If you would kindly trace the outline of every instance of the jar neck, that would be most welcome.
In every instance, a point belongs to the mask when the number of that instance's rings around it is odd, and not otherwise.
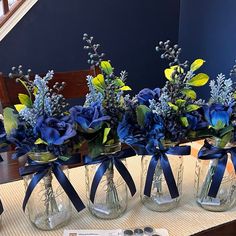
[[[108,145],[104,145],[103,147],[103,151],[102,151],[101,155],[105,155],[114,154],[117,152],[121,151],[121,143],[119,142],[116,143]]]
[[[50,152],[29,152],[28,155],[30,159],[36,162],[41,163],[45,163],[52,162],[58,159],[57,158],[57,157]]]

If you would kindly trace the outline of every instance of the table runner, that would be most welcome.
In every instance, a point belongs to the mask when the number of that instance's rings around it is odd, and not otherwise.
[[[127,163],[137,185],[138,191],[133,199],[129,201],[129,205],[126,214],[121,218],[113,220],[100,220],[92,216],[86,209],[78,214],[73,207],[73,215],[69,224],[64,228],[53,231],[41,231],[33,227],[30,223],[26,214],[24,214],[21,207],[25,192],[24,188],[23,181],[18,181],[6,184],[0,185],[0,194],[5,210],[2,216],[2,226],[0,226],[0,235],[5,236],[56,236],[63,235],[63,229],[106,229],[129,228],[133,228],[140,226],[150,225],[156,228],[167,228],[171,236],[181,236],[190,235],[201,231],[236,219],[236,208],[226,212],[209,212],[202,209],[195,203],[193,196],[193,192],[194,176],[196,159],[192,156],[184,157],[184,168],[183,197],[178,208],[167,212],[161,213],[150,211],[141,204],[139,197],[140,167],[140,157],[136,156],[128,159]],[[84,167],[78,167],[70,170],[70,178],[72,183],[78,191],[85,204],[85,182]],[[201,145],[195,144],[195,149]],[[194,149],[192,153],[197,153]]]

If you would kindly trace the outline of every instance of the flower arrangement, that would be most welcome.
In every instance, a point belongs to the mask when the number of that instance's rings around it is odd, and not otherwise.
[[[100,73],[94,76],[88,76],[87,80],[89,92],[86,96],[86,100],[83,106],[79,105],[73,107],[69,110],[72,118],[76,125],[76,129],[79,135],[84,138],[88,146],[88,150],[89,156],[85,156],[84,163],[86,167],[88,182],[92,186],[88,186],[89,206],[90,211],[95,215],[102,218],[117,218],[126,208],[126,197],[123,197],[119,191],[124,188],[123,193],[126,195],[126,183],[129,188],[132,195],[136,192],[135,185],[126,167],[121,160],[136,154],[132,149],[120,150],[120,141],[117,132],[118,125],[122,118],[125,111],[124,92],[132,89],[126,85],[127,72],[123,71],[118,75],[116,75],[110,61],[104,59],[105,53],[99,53],[99,44],[93,43],[93,38],[84,33],[83,38],[86,44],[84,48],[88,51],[88,63],[92,66],[98,66]],[[89,166],[99,164],[90,182]],[[118,175],[122,177],[125,182],[120,185],[117,189],[116,176],[116,170],[118,171]],[[103,196],[98,200],[100,184],[104,184],[102,191]],[[106,190],[104,195],[104,188]]]
[[[63,201],[57,198],[66,194],[78,211],[82,210],[84,206],[81,200],[65,174],[63,169],[66,165],[80,163],[81,159],[76,150],[77,145],[80,140],[76,132],[72,118],[66,110],[67,103],[64,97],[60,93],[66,83],[59,84],[57,81],[51,89],[48,82],[53,79],[53,71],[49,71],[44,77],[37,75],[33,79],[30,75],[31,71],[29,69],[27,74],[23,73],[21,65],[17,68],[14,67],[10,76],[23,85],[28,94],[18,94],[20,104],[15,104],[15,110],[12,108],[5,108],[3,113],[4,117],[4,126],[6,133],[6,139],[8,143],[15,145],[16,150],[12,158],[17,158],[23,155],[29,156],[26,167],[20,168],[20,175],[26,178],[26,184],[27,188],[23,205],[23,211],[28,203],[29,207],[29,215],[31,220],[38,228],[47,229],[51,229],[65,222],[70,218],[70,214],[65,215],[67,210],[63,207]],[[38,196],[42,196],[39,200],[38,204],[39,208],[32,207],[32,202],[31,195]],[[59,190],[54,189],[53,184],[54,175],[62,188],[60,195],[57,194]],[[37,209],[38,213],[32,213],[33,209]],[[42,185],[45,188],[37,192]],[[40,206],[42,200],[44,206]]]
[[[171,46],[170,41],[160,42],[156,50],[162,52],[161,58],[170,60],[169,68],[165,69],[166,85],[162,88],[156,88],[153,90],[146,88],[142,90],[133,98],[125,97],[126,107],[126,113],[118,127],[118,133],[120,138],[123,142],[135,147],[138,153],[152,155],[148,169],[143,191],[144,191],[143,203],[147,200],[149,208],[156,209],[157,211],[170,208],[166,208],[150,207],[150,197],[155,205],[165,205],[166,201],[166,195],[164,200],[163,185],[162,180],[164,175],[169,191],[171,197],[168,201],[172,205],[171,207],[175,206],[174,202],[179,196],[179,190],[173,173],[167,155],[190,155],[190,147],[186,146],[178,146],[178,144],[193,139],[197,138],[197,131],[202,130],[207,127],[207,122],[204,120],[202,106],[204,101],[196,99],[196,93],[192,88],[205,85],[210,78],[204,73],[195,74],[198,69],[204,64],[204,60],[200,59],[196,60],[189,66],[187,61],[181,62],[179,58],[181,50],[177,45]],[[153,196],[152,189],[156,189]]]

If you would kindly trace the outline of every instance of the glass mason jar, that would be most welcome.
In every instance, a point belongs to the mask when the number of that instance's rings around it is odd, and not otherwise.
[[[226,167],[223,178],[221,183],[216,197],[209,197],[208,194],[211,185],[212,179],[217,167],[219,159],[203,160],[198,159],[197,161],[195,175],[195,181],[194,185],[195,189],[195,195],[197,203],[203,208],[210,211],[218,211],[216,212],[225,211],[231,209],[235,205],[236,201],[236,180],[235,173],[232,161],[229,153]],[[207,138],[208,143],[214,146],[218,146],[219,139]],[[236,147],[236,143],[227,143],[224,148],[227,149],[232,147]]]
[[[148,155],[142,156],[141,165],[141,190],[140,195],[142,203],[148,208],[153,211],[161,212],[168,211],[174,208],[176,208],[180,200],[182,193],[183,168],[183,160],[182,156],[178,156],[174,155],[166,154],[168,158],[179,193],[179,196],[176,198],[172,198],[170,194],[164,174],[160,162],[160,158],[155,169],[154,176],[152,181],[150,197],[145,195],[144,192],[148,169],[152,156]]]
[[[72,211],[71,204],[70,200],[57,180],[54,175],[51,168],[50,168],[45,175],[35,187],[28,201],[27,206],[28,215],[30,220],[33,225],[42,230],[52,230],[66,225],[69,221],[71,217]],[[29,153],[30,158],[40,163],[41,164],[56,160],[54,156],[48,152],[43,152],[39,153]],[[26,189],[27,189],[34,175],[27,175],[23,177]],[[67,167],[63,166],[62,168],[65,175],[69,178],[69,172]],[[47,160],[47,162],[44,161]]]
[[[100,164],[93,164],[85,166],[86,180],[86,192],[88,204],[88,208],[92,215],[102,219],[114,219],[119,217],[124,214],[127,207],[128,195],[127,190],[127,186],[125,182],[111,161],[108,168],[104,174],[99,184],[95,194],[94,203],[90,199],[90,195],[92,183],[95,175],[97,171]],[[105,145],[102,155],[110,155],[115,153],[121,150],[121,146],[120,142],[112,145]],[[124,159],[122,161],[126,166],[126,160]]]

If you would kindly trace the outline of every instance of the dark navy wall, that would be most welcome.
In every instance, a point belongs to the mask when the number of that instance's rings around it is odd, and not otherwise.
[[[195,58],[203,58],[207,61],[203,69],[213,78],[220,72],[228,74],[236,58],[236,1],[234,0],[181,0],[180,17],[179,41],[183,49],[183,56],[192,60]],[[209,91],[209,87],[201,89],[201,95],[206,95]]]
[[[0,70],[7,74],[11,66],[21,64],[27,67],[31,67],[34,72],[41,73],[51,69],[58,71],[75,70],[87,68],[86,59],[87,61],[86,53],[83,49],[82,34],[86,32],[93,35],[98,42],[102,45],[103,50],[112,61],[113,66],[118,70],[125,69],[129,72],[129,83],[136,91],[144,86],[155,87],[164,83],[162,74],[164,66],[164,62],[159,59],[159,55],[155,51],[155,46],[159,40],[164,40],[169,39],[178,42],[179,13],[179,0],[98,0],[72,0],[68,1],[62,0],[40,0],[29,12],[0,43]]]

